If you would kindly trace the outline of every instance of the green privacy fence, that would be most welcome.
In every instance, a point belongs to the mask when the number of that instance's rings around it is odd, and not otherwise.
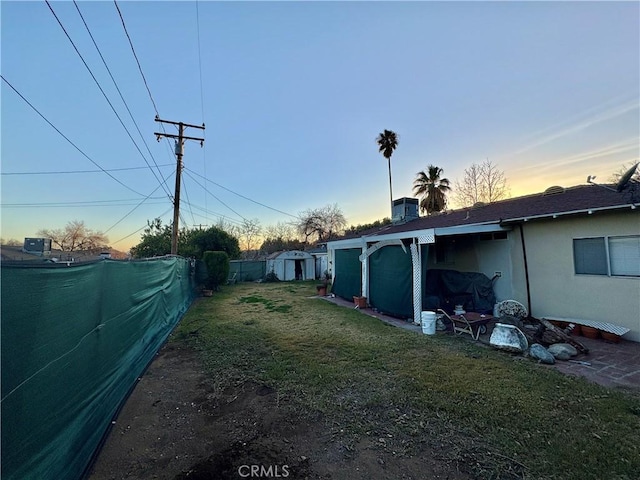
[[[412,266],[411,255],[407,247],[405,252],[401,246],[385,246],[369,256],[369,303],[380,312],[404,318],[413,318],[412,279]]]
[[[335,295],[352,301],[353,296],[360,296],[362,289],[362,266],[359,257],[362,252],[361,248],[354,248],[350,249],[341,249],[335,250],[334,281],[332,287],[332,291]]]
[[[189,306],[193,298],[193,269],[188,260],[178,257],[166,257],[147,261],[126,262],[105,260],[96,263],[72,266],[23,267],[3,265],[1,269],[1,351],[2,479],[76,479],[82,476],[117,410],[157,351]]]
[[[235,280],[239,282],[254,281],[264,278],[266,271],[266,261],[250,261],[232,260],[230,263],[230,279],[235,275]]]

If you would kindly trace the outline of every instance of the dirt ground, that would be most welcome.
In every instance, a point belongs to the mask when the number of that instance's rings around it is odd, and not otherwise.
[[[456,462],[447,462],[438,447],[425,442],[411,449],[418,454],[408,455],[396,439],[390,435],[384,438],[352,437],[323,418],[296,418],[276,390],[267,385],[241,384],[221,393],[215,391],[195,351],[177,342],[170,342],[162,348],[126,403],[115,423],[90,475],[90,480],[142,479],[223,479],[266,478],[313,479],[444,479],[457,480],[471,478],[458,470]]]

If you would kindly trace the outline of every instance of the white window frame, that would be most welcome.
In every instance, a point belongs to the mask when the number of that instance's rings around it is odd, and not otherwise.
[[[611,276],[622,277],[630,277],[635,278],[640,277],[640,235],[624,235],[622,236],[615,236],[607,237],[606,245],[607,249],[607,255],[609,259],[609,271],[611,274]],[[639,267],[637,273],[632,273],[616,274],[612,272],[613,268],[612,258],[610,254],[611,250],[611,246],[610,244],[611,240],[620,240],[623,239],[634,239],[638,241],[638,262]]]
[[[612,271],[612,259],[611,255],[610,242],[612,239],[629,238],[640,238],[640,235],[603,235],[599,236],[580,237],[572,239],[572,247],[574,259],[574,275],[603,276],[621,278],[640,278],[640,273],[636,275],[632,274],[614,274]],[[606,273],[580,273],[576,272],[575,255],[575,247],[574,240],[588,240],[591,239],[604,239],[604,252],[607,271]]]

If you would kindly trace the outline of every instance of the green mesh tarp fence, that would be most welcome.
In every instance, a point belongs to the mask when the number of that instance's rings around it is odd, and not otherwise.
[[[369,256],[369,304],[383,313],[403,318],[413,318],[412,283],[412,263],[409,248],[404,252],[401,246],[385,246]]]
[[[235,273],[235,280],[239,282],[254,281],[264,278],[266,271],[266,261],[236,261],[230,261],[230,271],[229,276],[231,279]]]
[[[23,267],[1,266],[1,352],[2,478],[15,480],[34,479],[74,479],[81,478],[113,417],[135,383],[194,298],[190,263],[181,257],[167,257],[162,259],[135,262],[105,261],[75,266]]]
[[[352,300],[354,296],[361,296],[362,284],[361,264],[359,257],[363,251],[360,248],[354,249],[345,249],[335,250],[334,280],[332,288],[332,293],[345,299]]]

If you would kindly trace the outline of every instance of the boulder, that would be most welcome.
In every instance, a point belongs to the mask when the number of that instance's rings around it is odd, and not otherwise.
[[[561,360],[568,360],[572,357],[578,355],[577,349],[571,345],[566,343],[557,343],[548,347],[548,352],[552,354],[556,359]]]
[[[524,328],[524,324],[520,318],[510,315],[502,315],[496,320],[499,322],[503,324],[507,324],[516,326],[517,327],[521,330],[525,329]]]
[[[528,348],[528,341],[524,334],[515,326],[507,324],[496,323],[492,332],[489,343],[492,347],[514,353],[523,353]]]
[[[548,364],[555,364],[555,358],[546,348],[541,345],[536,343],[530,346],[529,353],[531,357],[536,359],[543,363]]]

